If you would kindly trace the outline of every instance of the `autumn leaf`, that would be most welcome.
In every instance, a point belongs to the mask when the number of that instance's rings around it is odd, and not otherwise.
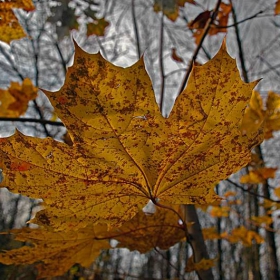
[[[183,62],[183,59],[179,56],[178,56],[175,48],[172,48],[172,54],[171,55],[172,59],[178,62]]]
[[[196,263],[195,264],[194,260],[193,256],[192,256],[188,258],[187,264],[185,270],[187,272],[197,271],[202,270],[207,270],[214,266],[215,266],[215,261],[216,263],[217,259],[206,259],[204,258],[200,261]]]
[[[179,222],[179,217],[172,211],[168,209],[157,207],[156,213],[152,215],[145,215],[145,213],[141,211],[134,218],[127,222],[121,227],[112,232],[118,235],[114,238],[119,241],[118,247],[123,247],[127,248],[131,250],[137,250],[141,253],[145,253],[155,247],[159,247],[161,249],[167,249],[175,244],[181,240],[185,237],[185,231],[180,227]],[[172,209],[180,213],[179,208],[181,206],[176,206]]]
[[[163,11],[163,14],[168,17],[171,21],[175,21],[178,18],[179,14],[179,7],[184,7],[185,3],[189,3],[195,5],[196,5],[195,1],[193,0],[155,0],[153,8],[156,13]]]
[[[252,216],[251,219],[253,221],[258,225],[261,226],[263,224],[267,225],[268,226],[272,224],[273,220],[271,216],[263,215],[265,216]]]
[[[37,95],[38,88],[34,86],[29,78],[25,78],[21,84],[17,82],[11,82],[10,87],[6,90],[0,89],[0,117],[14,117],[16,118],[25,113],[28,107],[28,101],[36,99]]]
[[[98,36],[103,36],[105,35],[105,31],[108,26],[109,26],[109,22],[104,19],[105,18],[101,18],[99,19],[95,19],[94,22],[91,22],[87,24],[87,36],[95,35]]]
[[[228,191],[226,192],[222,195],[226,198],[233,196],[236,196],[237,193],[232,191]]]
[[[226,4],[222,2],[219,7],[219,9],[217,15],[215,19],[214,24],[211,25],[209,30],[208,33],[209,36],[212,36],[222,32],[227,32],[227,26],[229,15],[232,9],[232,8],[231,4]],[[210,19],[212,15],[212,11],[206,10],[201,13],[193,20],[189,22],[188,26],[190,29],[194,29],[193,36],[195,39],[195,44],[199,44],[200,41],[203,34],[203,29],[205,28],[206,24]]]
[[[218,239],[220,238],[220,234],[217,231],[215,227],[211,227],[207,228],[203,228],[202,231],[204,240],[213,240]]]
[[[278,187],[274,189],[274,193],[279,199],[280,197],[280,187]]]
[[[280,0],[277,0],[275,4],[274,14],[276,15],[280,14]]]
[[[269,93],[268,91],[268,96],[266,104],[266,108],[265,125],[265,138],[268,139],[274,136],[272,135],[273,131],[277,131],[280,130],[280,95],[270,91]]]
[[[1,186],[31,197],[44,199],[45,209],[37,213],[35,221],[40,222],[59,230],[83,227],[90,223],[107,221],[111,226],[120,226],[124,222],[131,219],[150,200],[163,204],[206,204],[218,199],[213,189],[216,184],[244,166],[250,161],[250,149],[262,140],[261,132],[242,134],[240,128],[244,110],[250,98],[252,90],[256,82],[246,84],[241,80],[235,62],[227,53],[224,44],[217,55],[209,62],[202,66],[194,66],[187,87],[177,99],[169,118],[163,118],[156,103],[151,81],[145,69],[143,59],[134,65],[125,69],[115,66],[104,60],[100,54],[93,55],[86,53],[76,46],[74,65],[68,70],[64,86],[57,92],[45,92],[54,107],[57,114],[67,128],[73,144],[69,146],[49,138],[41,139],[25,136],[18,132],[10,137],[1,139],[1,166],[4,176]],[[14,163],[25,168],[19,172],[18,168],[11,168]]]
[[[273,92],[272,91],[268,92],[268,97],[266,103],[266,109],[263,108],[263,104],[261,96],[258,92],[254,91],[248,108],[246,109],[242,125],[242,129],[245,133],[251,131],[258,130],[260,126],[264,125],[265,140],[273,137],[273,132],[280,130],[280,95]]]
[[[227,240],[232,243],[242,242],[244,246],[248,246],[247,247],[251,246],[253,241],[254,241],[258,244],[260,244],[264,242],[264,240],[257,232],[250,230],[249,230],[243,226],[241,226],[232,230],[231,234],[225,232],[221,234],[221,237]]]
[[[15,240],[32,243],[30,246],[24,246],[20,248],[7,251],[0,253],[0,262],[7,265],[14,264],[35,264],[38,270],[38,278],[52,277],[61,275],[71,268],[75,263],[79,263],[85,267],[89,267],[91,264],[100,253],[102,249],[110,248],[109,242],[105,239],[101,240],[96,237],[107,231],[106,226],[99,225],[97,226],[89,226],[78,231],[62,232],[55,232],[49,231],[43,228],[33,229],[32,228],[16,229],[9,231],[15,236]]]
[[[278,168],[272,168],[262,167],[264,168],[259,168],[252,170],[249,171],[249,173],[240,177],[240,182],[244,184],[252,184],[265,183],[266,180],[270,178],[274,178],[275,177],[275,173],[277,169]]]
[[[178,215],[174,211],[179,211],[179,205],[172,210],[168,209],[158,208],[155,214],[150,216],[140,212],[131,220],[125,223],[122,227],[112,229],[110,232],[105,225],[90,226],[76,231],[62,232],[54,232],[50,229],[46,228],[33,229],[29,228],[11,230],[10,232],[15,236],[15,240],[17,240],[31,243],[31,245],[0,253],[0,262],[6,264],[31,264],[35,263],[39,273],[39,278],[55,276],[61,275],[77,262],[85,267],[89,266],[99,254],[101,249],[109,249],[109,239],[115,239],[119,242],[118,247],[125,247],[131,250],[137,250],[142,253],[144,253],[156,247],[166,249],[178,242],[185,236],[185,231],[180,227]]]
[[[0,22],[0,40],[6,43],[10,43],[13,40],[20,39],[26,36],[24,31],[18,21],[18,20],[13,11],[13,9],[17,8],[18,9],[23,9],[26,11],[32,11],[34,10],[34,6],[32,2],[32,0],[5,0],[0,2],[0,15],[1,13]]]
[[[210,211],[209,214],[213,217],[228,217],[229,215],[230,207],[226,206],[213,206]]]

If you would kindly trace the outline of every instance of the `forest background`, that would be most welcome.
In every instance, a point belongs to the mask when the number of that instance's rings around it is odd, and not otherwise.
[[[90,266],[86,268],[76,263],[64,274],[53,279],[258,279],[279,279],[279,205],[279,176],[278,167],[280,163],[279,144],[280,114],[279,80],[280,72],[279,32],[280,24],[278,15],[280,4],[274,0],[268,1],[235,0],[229,1],[173,1],[111,0],[97,1],[75,0],[45,1],[41,0],[28,6],[27,1],[0,1],[1,18],[0,57],[1,138],[13,134],[15,127],[24,134],[41,138],[50,137],[60,141],[68,141],[66,130],[45,95],[38,88],[55,91],[63,85],[67,69],[73,62],[74,48],[73,39],[88,53],[100,52],[105,59],[118,66],[125,67],[135,64],[144,54],[145,66],[152,81],[156,99],[164,116],[168,116],[176,98],[185,86],[193,64],[202,65],[211,59],[218,51],[225,37],[229,54],[236,59],[241,76],[246,83],[262,78],[255,89],[261,94],[254,93],[250,106],[251,110],[246,111],[254,126],[266,121],[265,133],[266,140],[254,149],[252,161],[248,166],[217,185],[215,189],[217,194],[224,198],[219,204],[189,208],[194,216],[188,222],[194,222],[198,215],[201,228],[193,228],[195,237],[202,233],[208,249],[206,253],[203,242],[196,245],[183,240],[166,250],[156,248],[144,254],[119,248],[103,250]],[[26,223],[40,208],[40,200],[36,200],[1,189],[1,231],[6,232],[10,229],[26,227]],[[2,279],[37,279],[37,263],[26,265],[14,266],[0,265]],[[1,250],[13,249],[26,243],[15,242],[11,236],[1,235]],[[19,92],[18,101],[29,105],[25,108],[9,107],[11,92]],[[200,260],[196,260],[198,266],[191,266],[191,255],[200,254]],[[4,22],[4,15],[15,12],[16,18],[11,17],[8,24]],[[27,88],[32,88],[32,97],[26,98]],[[24,30],[18,29],[17,19]],[[8,2],[12,8],[4,7]],[[30,79],[35,89],[26,78]],[[145,233],[142,240],[145,244]]]

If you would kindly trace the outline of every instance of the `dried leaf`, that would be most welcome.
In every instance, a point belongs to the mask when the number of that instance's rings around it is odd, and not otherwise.
[[[34,229],[28,228],[11,230],[11,233],[15,235],[15,240],[31,242],[31,246],[24,246],[18,249],[15,249],[0,253],[0,262],[8,265],[13,264],[31,264],[35,263],[39,273],[38,277],[41,278],[61,275],[67,271],[72,266],[76,263],[79,263],[83,266],[88,267],[100,253],[102,249],[110,248],[109,242],[106,240],[100,240],[95,237],[103,234],[107,231],[106,226],[97,225],[99,226],[89,226],[83,229],[79,229],[78,231],[62,232],[54,232],[43,229]]]
[[[0,3],[0,15],[1,13],[0,22],[0,40],[6,43],[10,43],[13,40],[20,39],[26,36],[24,31],[18,21],[18,20],[13,11],[14,8],[18,8],[23,9],[26,11],[33,11],[35,7],[34,6],[32,2],[32,0],[2,0]]]
[[[212,206],[212,207],[209,213],[212,217],[228,217],[229,215],[230,207],[226,206]]]
[[[178,62],[183,62],[183,59],[177,55],[176,50],[175,48],[172,48],[172,56],[171,54],[172,59]]]
[[[244,184],[252,184],[265,183],[266,180],[270,178],[275,178],[275,173],[277,169],[278,168],[270,168],[262,167],[264,168],[260,168],[253,170],[249,171],[249,173],[240,177],[240,182]]]
[[[274,14],[276,15],[280,14],[280,0],[277,0],[275,4]]]
[[[215,266],[215,261],[216,263],[217,259],[206,259],[204,258],[200,261],[196,263],[195,263],[192,255],[188,260],[187,263],[185,270],[187,272],[197,271],[202,270],[206,270],[210,269],[210,268]]]
[[[230,4],[226,4],[222,2],[219,8],[219,9],[218,13],[214,22],[215,23],[210,26],[210,28],[207,35],[212,36],[222,32],[227,32],[227,27],[229,15],[232,9],[232,5]],[[206,24],[210,19],[212,15],[212,11],[206,10],[201,13],[192,21],[187,26],[191,29],[195,29],[193,36],[195,39],[195,43],[198,45],[200,41],[203,34],[203,28],[204,30]]]
[[[258,244],[260,244],[264,242],[264,240],[257,232],[249,230],[243,226],[241,226],[232,230],[231,234],[229,234],[225,232],[221,234],[221,237],[227,240],[232,243],[242,242],[244,246],[248,246],[246,247],[252,246],[253,240]]]
[[[213,240],[218,239],[220,238],[220,234],[217,231],[215,227],[212,227],[208,228],[203,228],[202,231],[204,240]]]
[[[250,103],[249,107],[246,109],[242,125],[242,129],[245,133],[251,131],[251,132],[258,129],[264,124],[265,139],[273,138],[273,132],[280,130],[280,95],[270,91],[268,94],[266,105],[266,110],[263,109],[263,105],[261,97],[259,93],[254,91]]]
[[[264,224],[268,226],[272,224],[273,220],[271,216],[270,216],[264,215],[266,216],[252,216],[251,219],[253,221],[258,225],[260,226]]]
[[[250,160],[250,149],[262,140],[261,130],[243,135],[240,130],[243,113],[256,82],[246,84],[241,80],[235,62],[227,53],[224,44],[218,54],[207,64],[193,68],[187,87],[177,99],[169,118],[163,118],[155,101],[152,85],[142,60],[131,67],[124,69],[115,66],[104,60],[100,54],[94,55],[86,53],[77,47],[73,66],[68,70],[64,86],[57,92],[46,92],[58,116],[64,123],[74,144],[69,146],[49,138],[41,139],[25,136],[18,132],[10,137],[1,139],[0,162],[5,177],[0,186],[36,198],[44,198],[45,208],[36,215],[35,221],[53,227],[57,230],[67,230],[81,227],[100,221],[105,221],[114,226],[120,226],[124,222],[131,219],[149,200],[158,201],[162,204],[206,204],[218,199],[213,189],[217,183],[247,164]],[[23,172],[10,168],[14,164],[24,167]]]
[[[274,193],[279,199],[280,197],[280,187],[278,187],[274,189]]]
[[[237,193],[232,191],[228,191],[224,193],[223,196],[227,198],[231,196],[235,196],[236,194]]]
[[[26,78],[21,85],[17,82],[11,82],[10,87],[6,90],[0,89],[0,117],[18,117],[26,112],[28,105],[28,101],[36,99],[37,95],[38,88],[34,87],[30,79]]]

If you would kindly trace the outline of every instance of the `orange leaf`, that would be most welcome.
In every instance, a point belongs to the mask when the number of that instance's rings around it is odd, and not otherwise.
[[[217,231],[215,227],[212,227],[208,228],[203,228],[202,231],[204,240],[212,240],[219,239],[220,237],[220,236]]]
[[[10,87],[6,90],[0,89],[0,102],[1,100],[0,109],[0,117],[18,117],[23,114],[24,114],[28,107],[28,102],[36,98],[38,89],[34,87],[30,79],[26,78],[21,85],[17,82],[11,82]]]
[[[172,48],[172,59],[178,62],[183,62],[183,59],[177,55],[176,50],[175,48]]]
[[[259,168],[254,170],[248,171],[250,172],[246,175],[241,176],[240,181],[241,183],[246,184],[252,184],[265,183],[266,180],[270,178],[275,178],[275,173],[277,169],[278,168],[270,168],[262,167],[264,168]]]
[[[231,4],[229,4],[221,3],[219,10],[214,23],[210,28],[207,35],[211,36],[221,32],[227,32],[227,26],[229,15],[232,9],[232,8]],[[206,24],[210,18],[212,14],[212,11],[206,10],[198,15],[195,19],[188,24],[189,28],[191,29],[195,29],[193,36],[195,39],[196,44],[199,44],[201,37],[203,33],[203,30]]]
[[[229,215],[230,207],[226,206],[220,206],[222,207],[217,206],[213,206],[210,211],[209,214],[213,217],[228,217]]]
[[[274,14],[276,15],[280,14],[280,0],[277,0],[275,6]]]
[[[202,270],[206,270],[210,269],[210,268],[215,266],[215,261],[216,263],[217,259],[206,259],[204,258],[200,261],[196,263],[195,263],[192,255],[188,260],[187,263],[185,270],[187,272],[197,271]]]
[[[264,224],[268,226],[272,224],[273,220],[271,217],[272,216],[252,216],[251,219],[253,221],[258,225],[260,225]]]
[[[221,237],[227,240],[232,243],[242,242],[244,246],[248,246],[246,247],[252,246],[252,243],[254,239],[257,244],[260,244],[264,242],[264,240],[257,232],[249,230],[243,226],[241,226],[232,230],[231,234],[229,234],[225,232],[221,234]]]
[[[280,187],[278,187],[274,189],[274,193],[279,199],[280,197]]]

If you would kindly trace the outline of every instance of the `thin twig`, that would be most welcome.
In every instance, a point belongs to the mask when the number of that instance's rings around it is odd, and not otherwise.
[[[247,189],[236,183],[230,179],[226,179],[227,182],[231,183],[231,184],[245,192],[246,192],[254,196],[256,196],[262,198],[263,198],[272,202],[279,203],[280,203],[280,200],[274,200],[266,196],[259,194],[256,193]]]
[[[224,26],[222,25],[218,25],[214,23],[212,24],[216,27],[215,28],[221,29],[225,28],[229,28],[234,27],[240,24],[252,19],[257,18],[258,15],[263,13],[264,11],[262,10],[253,15],[249,17],[239,21],[234,22],[233,24]]]
[[[163,11],[161,17],[160,36],[159,55],[159,70],[161,77],[160,97],[160,101],[159,102],[160,106],[160,110],[163,115],[164,102],[164,98],[165,82],[164,66],[163,57],[164,39],[164,15]]]
[[[237,17],[235,11],[235,9],[233,5],[232,0],[230,0],[230,1],[232,8],[232,15],[234,23],[235,32],[236,34],[236,38],[238,46],[240,60],[242,72],[243,77],[245,82],[248,83],[249,81],[248,75],[247,72],[245,63],[245,59],[243,50],[242,46],[241,37],[239,31],[239,29],[237,23]]]
[[[136,42],[136,46],[138,58],[139,60],[141,56],[140,41],[139,34],[137,24],[135,10],[135,0],[131,0],[132,2],[132,16],[133,24],[135,35]]]
[[[59,126],[63,127],[65,125],[61,122],[57,122],[43,119],[25,118],[21,118],[5,117],[0,117],[0,121],[9,122],[9,121],[18,122],[27,122],[38,123],[46,125]]]

